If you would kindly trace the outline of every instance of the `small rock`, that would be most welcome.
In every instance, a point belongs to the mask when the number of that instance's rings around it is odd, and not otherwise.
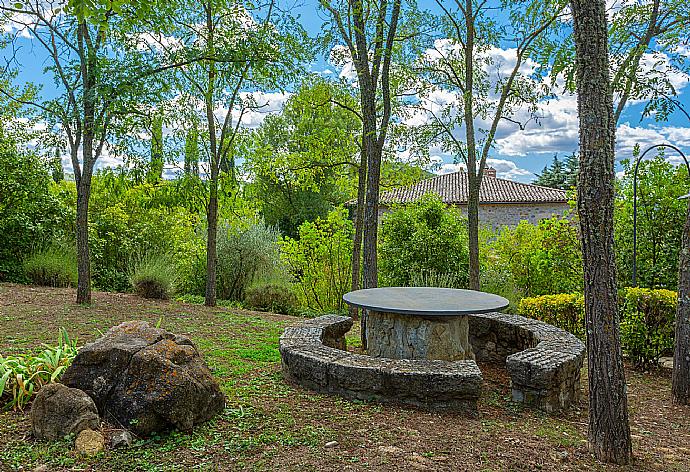
[[[102,434],[96,431],[89,429],[85,429],[77,437],[75,444],[75,451],[78,453],[88,455],[93,455],[104,450],[105,444],[105,440]]]
[[[100,422],[97,408],[93,400],[84,391],[74,388],[69,388],[59,383],[52,383],[40,389],[31,407],[32,432],[37,439],[46,440],[58,440],[70,434],[77,434],[86,429],[93,429],[98,428]]]
[[[33,472],[48,472],[49,470],[47,465],[40,465],[33,469]]]
[[[325,448],[333,448],[337,446],[338,444],[338,442],[336,441],[330,441],[325,444]]]
[[[126,447],[130,447],[133,441],[133,436],[129,431],[125,430],[121,430],[114,433],[111,438],[111,444],[112,448]]]

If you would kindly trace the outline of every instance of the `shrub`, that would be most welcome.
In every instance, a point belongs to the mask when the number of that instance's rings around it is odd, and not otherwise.
[[[289,285],[282,283],[269,282],[254,285],[246,290],[245,297],[245,305],[251,308],[263,311],[269,311],[277,313],[289,314],[293,313],[297,303],[297,298]]]
[[[71,341],[65,329],[60,328],[58,343],[55,347],[48,346],[38,355],[0,357],[0,400],[3,409],[21,410],[30,401],[32,397],[44,385],[57,381],[73,360],[77,353],[76,339]]]
[[[440,274],[432,270],[430,271],[416,272],[410,273],[410,281],[409,285],[415,287],[433,287],[452,288],[458,286],[458,275],[448,273],[444,274]]]
[[[25,260],[24,265],[24,273],[33,284],[37,285],[53,287],[76,287],[78,278],[77,263],[75,249],[65,244],[53,244],[47,248],[35,253]]]
[[[467,287],[469,266],[467,224],[458,209],[446,207],[438,195],[428,194],[413,204],[395,208],[383,217],[381,242],[379,250],[380,258],[379,271],[382,285],[391,286],[409,286],[412,282],[412,274],[429,274],[434,273],[451,281],[456,288]]]
[[[621,338],[623,349],[628,356],[632,359],[636,366],[645,369],[657,365],[659,358],[674,347],[674,327],[677,304],[677,292],[662,289],[656,290],[637,288],[627,288],[623,290],[624,296],[622,302]]]
[[[353,226],[344,209],[336,209],[328,214],[326,220],[318,218],[315,222],[305,222],[299,228],[299,240],[285,237],[281,243],[281,260],[294,278],[296,292],[301,308],[323,312],[335,310],[340,311],[344,309],[343,295],[349,290],[351,281],[352,240]]]
[[[537,297],[525,298],[519,302],[518,309],[519,314],[528,317],[537,319],[553,325],[572,333],[582,339],[586,338],[584,315],[584,297],[580,294],[559,294],[555,295],[545,295]]]
[[[50,191],[53,185],[46,164],[33,152],[20,151],[17,143],[0,129],[0,281],[8,280],[22,282],[27,281],[22,277],[23,260],[37,249],[36,241],[49,241],[60,234],[61,222],[68,216],[68,207],[62,204]]]
[[[279,252],[278,241],[280,236],[277,230],[260,221],[245,228],[227,223],[220,226],[218,236],[217,294],[219,298],[230,300],[240,301],[244,299],[246,289],[260,278],[270,277],[279,268]]]
[[[168,255],[152,255],[142,260],[136,267],[131,277],[132,288],[137,295],[150,299],[162,299],[167,300],[176,292],[177,282],[177,275],[174,263],[173,258]]]
[[[488,281],[487,285],[492,287],[511,286],[516,294],[511,299],[551,294],[577,292],[582,290],[582,258],[576,226],[566,218],[555,217],[550,219],[546,219],[535,225],[523,220],[515,228],[505,227],[493,239],[489,238],[480,252],[482,259],[482,279]],[[498,283],[490,279],[494,277],[499,278]]]
[[[623,351],[637,367],[645,369],[657,365],[660,357],[674,348],[674,326],[677,303],[677,292],[661,289],[627,288],[620,291],[619,299],[621,342]],[[566,330],[584,339],[585,335],[584,296],[578,294],[560,294],[521,299],[519,306],[519,313],[524,316],[538,319]]]

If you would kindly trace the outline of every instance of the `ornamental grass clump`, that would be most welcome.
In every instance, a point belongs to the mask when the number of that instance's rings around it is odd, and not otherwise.
[[[44,249],[36,252],[27,258],[24,263],[24,272],[28,279],[35,285],[54,287],[76,287],[78,278],[76,253],[73,248],[65,244],[54,244]]]
[[[45,349],[37,355],[15,356],[0,357],[0,409],[5,410],[11,409],[16,410],[21,410],[28,404],[31,399],[43,386],[57,381],[72,362],[77,353],[77,339],[70,339],[66,330],[62,327],[59,332],[58,344],[54,346],[44,345]]]
[[[135,293],[143,298],[167,300],[176,292],[178,278],[174,262],[171,256],[163,254],[155,254],[144,258],[141,262],[137,264],[131,277],[131,281],[132,287]]]
[[[248,288],[245,293],[244,304],[248,307],[258,310],[284,314],[292,314],[295,310],[297,303],[297,298],[291,287],[287,283],[273,282],[255,284]]]

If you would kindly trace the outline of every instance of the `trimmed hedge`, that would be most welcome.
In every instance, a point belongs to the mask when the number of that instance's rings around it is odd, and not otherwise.
[[[660,289],[656,290],[641,288],[624,288],[619,294],[621,341],[623,350],[636,366],[645,369],[657,365],[660,357],[674,348],[674,329],[677,300],[676,292]],[[521,299],[517,309],[521,315],[540,320],[569,331],[584,340],[586,336],[584,310],[584,298],[582,294],[556,294]]]
[[[519,314],[551,324],[574,334],[581,339],[585,339],[584,302],[584,298],[582,294],[558,294],[554,295],[546,295],[535,297],[525,298],[520,301],[518,307]]]

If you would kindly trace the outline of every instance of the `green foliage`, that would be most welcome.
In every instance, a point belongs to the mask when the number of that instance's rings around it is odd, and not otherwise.
[[[76,287],[78,279],[77,264],[77,260],[74,245],[60,244],[52,244],[46,248],[34,253],[24,261],[24,272],[27,278],[35,285],[55,287]]]
[[[682,232],[686,216],[687,202],[678,198],[687,194],[689,190],[687,169],[684,165],[676,166],[666,160],[663,155],[658,155],[654,159],[641,161],[638,172],[637,267],[638,285],[645,287],[675,289],[677,285],[678,263]],[[615,246],[620,286],[632,285],[633,214],[633,169],[631,161],[624,161],[625,174],[620,183],[614,215],[615,229]]]
[[[582,294],[557,294],[553,295],[544,295],[536,297],[531,297],[522,299],[519,304],[518,309],[519,314],[528,317],[537,319],[553,325],[565,330],[575,335],[584,340],[586,336],[584,314],[584,298]]]
[[[154,299],[169,299],[176,291],[178,278],[174,261],[174,258],[166,254],[154,254],[146,257],[139,263],[136,266],[131,278],[132,287],[135,293],[145,298]]]
[[[379,274],[382,286],[409,286],[412,282],[412,273],[421,274],[416,277],[428,277],[432,275],[452,281],[455,288],[466,287],[468,282],[468,241],[466,220],[457,209],[447,208],[438,195],[428,194],[413,204],[393,208],[390,213],[384,214],[379,252]]]
[[[197,235],[197,230],[200,225],[200,216],[185,207],[185,192],[176,195],[172,192],[180,185],[176,182],[162,182],[157,185],[138,183],[125,173],[106,171],[95,176],[92,188],[92,205],[90,219],[90,244],[94,285],[105,290],[129,291],[131,287],[130,275],[134,272],[136,263],[144,259],[147,254],[169,253],[182,276],[192,271],[193,260],[203,248],[203,238]]]
[[[299,228],[299,239],[285,237],[281,243],[281,260],[294,278],[295,288],[301,307],[324,312],[335,310],[341,312],[344,308],[342,297],[348,290],[351,282],[351,270],[353,226],[344,209],[336,209],[328,214],[326,219],[319,218],[312,222],[305,222]]]
[[[429,271],[415,272],[410,273],[410,280],[409,285],[413,287],[434,287],[453,288],[458,285],[458,275],[450,273],[442,273],[440,274],[433,270]]]
[[[253,285],[246,290],[245,295],[244,303],[247,307],[263,311],[270,311],[275,313],[292,314],[295,310],[297,303],[297,298],[291,286],[285,283],[268,282],[264,282]]]
[[[553,159],[551,165],[545,166],[542,172],[534,182],[534,184],[549,187],[567,190],[577,187],[577,177],[579,170],[579,157],[574,153],[567,157],[564,161],[559,160],[557,154]]]
[[[284,234],[295,237],[302,222],[326,216],[328,212],[351,197],[359,159],[357,136],[362,127],[356,115],[334,103],[335,100],[350,103],[355,99],[338,87],[316,77],[309,77],[286,103],[280,114],[268,116],[261,125],[249,138],[244,168],[252,177],[251,192],[260,200],[262,214],[268,223],[279,227]]]
[[[36,355],[0,357],[0,403],[3,409],[22,410],[42,386],[57,381],[69,366],[77,353],[77,341],[70,339],[66,330],[61,327],[57,346],[49,346],[45,345],[45,349],[40,353]]]
[[[496,236],[485,243],[485,247],[481,252],[483,277],[496,276],[506,286],[514,287],[517,294],[514,298],[530,296],[582,291],[582,258],[580,244],[575,224],[566,218],[555,217],[543,220],[537,226],[522,220],[516,228],[505,227]]]
[[[652,366],[656,366],[660,357],[671,352],[674,346],[674,339],[675,319],[677,304],[677,292],[661,289],[655,290],[639,288],[627,288],[623,290],[624,295],[621,310],[621,340],[624,352],[632,359],[636,366],[646,369]]]
[[[218,297],[223,299],[240,301],[244,299],[247,288],[260,279],[269,277],[278,270],[279,258],[279,252],[278,241],[280,236],[277,230],[260,221],[246,227],[233,225],[226,222],[219,227],[217,246],[218,253],[217,276],[217,289]]]
[[[671,352],[674,345],[674,326],[677,304],[677,292],[662,289],[624,288],[619,294],[621,342],[624,353],[632,360],[637,367],[645,369],[657,365],[660,357]],[[557,294],[522,299],[519,304],[519,313],[524,316],[541,320],[561,328],[574,334],[584,340],[586,335],[585,328],[584,297],[580,294]]]
[[[22,260],[39,248],[43,242],[47,242],[60,233],[63,222],[67,217],[67,209],[50,191],[53,185],[47,168],[40,158],[31,152],[19,151],[17,143],[3,134],[0,129],[0,233],[2,237],[0,244],[0,280],[23,281]]]

